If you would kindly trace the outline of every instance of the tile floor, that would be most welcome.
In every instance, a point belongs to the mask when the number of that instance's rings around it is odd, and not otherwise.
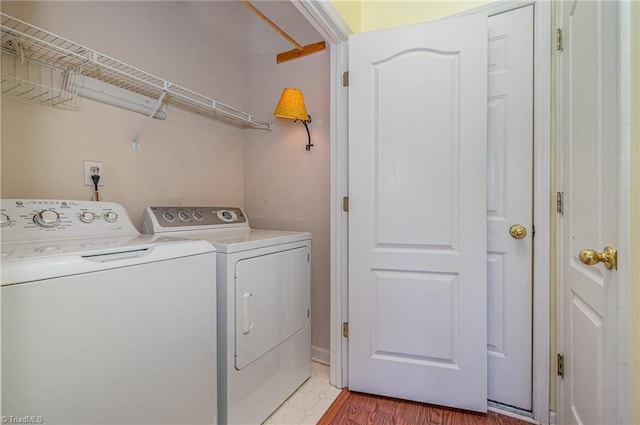
[[[335,399],[340,394],[341,390],[332,386],[329,382],[329,367],[318,363],[312,362],[312,376],[265,421],[262,425],[316,425],[319,420]]]

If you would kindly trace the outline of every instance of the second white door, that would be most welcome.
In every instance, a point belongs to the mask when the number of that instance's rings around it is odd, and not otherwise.
[[[488,48],[488,209],[487,213],[488,229],[488,275],[487,338],[488,360],[488,399],[492,401],[530,412],[532,404],[532,279],[533,219],[532,213],[533,145],[533,5],[492,16],[488,20],[489,39]]]

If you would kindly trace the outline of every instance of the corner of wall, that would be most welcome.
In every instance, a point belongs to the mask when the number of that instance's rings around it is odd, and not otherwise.
[[[362,31],[361,27],[362,13],[362,0],[351,0],[347,1],[341,0],[331,0],[336,9],[344,19],[349,26],[353,33],[357,33]]]

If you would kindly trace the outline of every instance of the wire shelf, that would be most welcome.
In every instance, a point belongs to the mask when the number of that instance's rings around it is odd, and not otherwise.
[[[24,101],[33,102],[61,109],[65,109],[74,110],[78,108],[77,98],[76,94],[62,89],[58,89],[31,81],[25,80],[2,73],[0,73],[2,96],[11,96]]]
[[[271,123],[160,78],[69,40],[0,12],[1,22],[1,32],[0,47],[4,52],[66,71],[76,71],[81,70],[81,74],[154,99],[160,99],[162,93],[167,92],[164,101],[167,105],[211,119],[223,122],[241,128],[271,130]]]

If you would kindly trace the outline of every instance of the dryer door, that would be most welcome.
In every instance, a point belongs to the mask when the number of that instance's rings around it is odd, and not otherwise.
[[[235,354],[235,369],[240,370],[247,366],[288,338],[306,327],[309,321],[309,249],[306,246],[241,260],[236,263],[235,272]]]

